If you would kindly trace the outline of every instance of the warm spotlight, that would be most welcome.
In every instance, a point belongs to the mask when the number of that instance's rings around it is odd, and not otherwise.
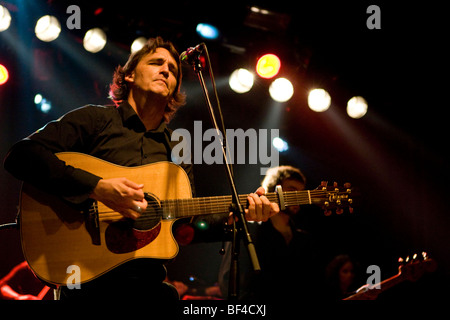
[[[107,41],[107,37],[105,33],[102,29],[98,28],[94,28],[87,31],[83,40],[83,45],[86,50],[92,53],[96,53],[102,50],[105,46]]]
[[[139,51],[144,46],[147,41],[147,38],[143,37],[138,37],[140,38],[135,39],[132,44],[131,47],[131,53],[133,53]]]
[[[0,32],[7,30],[9,28],[11,21],[11,16],[7,8],[3,6],[0,5]]]
[[[308,96],[308,105],[310,109],[317,112],[321,112],[325,111],[330,107],[331,103],[331,98],[329,94],[326,90],[322,89],[315,89],[311,90]]]
[[[61,31],[61,26],[57,18],[53,16],[47,15],[40,18],[37,22],[35,28],[35,33],[38,39],[45,42],[49,42],[57,39]]]
[[[351,118],[358,119],[362,117],[366,114],[368,109],[368,105],[366,101],[363,97],[359,96],[355,96],[348,101],[347,106],[347,113]]]
[[[279,58],[275,55],[273,54],[266,54],[264,55],[258,59],[256,69],[258,75],[263,78],[268,79],[275,77],[278,73],[281,67],[281,62]]]
[[[254,80],[254,74],[249,71],[245,69],[241,68],[234,71],[233,72],[230,76],[229,80],[229,84],[232,90],[238,93],[243,93],[248,92],[252,88]]]
[[[287,79],[285,78],[279,78],[275,80],[274,80],[270,86],[269,88],[269,92],[272,99],[278,102],[285,102],[287,101],[293,96],[294,90],[292,83]]]
[[[5,66],[0,64],[0,85],[2,85],[6,83],[7,82],[9,78],[9,74],[8,70]]]

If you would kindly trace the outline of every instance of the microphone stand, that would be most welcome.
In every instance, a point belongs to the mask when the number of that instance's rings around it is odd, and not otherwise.
[[[243,236],[244,243],[247,248],[254,272],[258,272],[261,270],[255,248],[249,232],[244,210],[240,203],[233,176],[232,167],[228,160],[226,152],[226,131],[224,127],[223,118],[217,93],[213,74],[206,45],[203,42],[201,45],[205,50],[209,66],[210,74],[217,101],[217,106],[221,121],[223,135],[223,139],[218,139],[221,141],[221,145],[227,177],[230,185],[232,196],[232,202],[230,206],[230,210],[233,214],[232,236],[231,257],[228,298],[235,301],[238,297],[239,279],[239,244],[240,236]],[[220,138],[220,132],[205,82],[203,75],[203,67],[200,58],[201,51],[193,57],[189,61],[197,74],[200,82],[209,112],[212,121],[217,133]]]

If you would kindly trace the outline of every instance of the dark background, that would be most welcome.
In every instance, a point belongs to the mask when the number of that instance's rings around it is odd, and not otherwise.
[[[10,30],[0,33],[0,60],[10,71],[10,80],[0,87],[0,158],[4,158],[11,145],[50,121],[77,107],[90,103],[108,104],[107,93],[114,68],[126,61],[131,42],[138,36],[150,37],[160,35],[174,42],[180,52],[201,42],[206,42],[212,62],[226,127],[231,128],[279,129],[281,137],[289,143],[289,151],[280,154],[280,163],[298,166],[308,178],[307,189],[315,189],[322,180],[352,183],[360,192],[359,204],[352,215],[305,217],[306,227],[315,233],[323,245],[322,258],[324,262],[341,253],[351,254],[363,266],[380,265],[383,279],[396,274],[398,257],[425,251],[439,263],[436,273],[426,275],[415,284],[405,284],[387,294],[385,299],[395,299],[399,296],[433,296],[439,287],[448,285],[449,275],[448,235],[449,219],[446,188],[449,176],[448,137],[448,45],[448,27],[445,22],[444,8],[432,2],[420,5],[408,2],[393,4],[387,1],[329,2],[318,1],[292,2],[245,1],[227,2],[186,1],[153,3],[129,0],[116,5],[106,1],[77,1],[82,13],[81,30],[68,30],[65,25],[68,16],[65,12],[70,1],[0,1],[10,10],[13,20]],[[270,81],[257,78],[251,92],[236,94],[228,87],[228,76],[237,67],[253,68],[258,57],[268,51],[277,53],[283,62],[280,74],[294,82],[295,92],[293,98],[284,104],[272,101],[267,91]],[[221,241],[182,247],[176,263],[208,285],[216,281]],[[183,90],[188,94],[188,103],[178,113],[169,127],[192,129],[194,120],[202,121],[203,131],[212,126],[195,73],[187,66],[184,71]],[[197,196],[230,194],[223,166],[202,164],[195,167]],[[13,222],[16,215],[21,183],[0,169],[0,223]],[[0,235],[0,277],[23,259],[18,230],[1,230]],[[60,36],[55,42],[43,43],[34,36],[34,24],[43,14],[55,14],[63,25]],[[254,192],[261,180],[260,165],[234,165],[238,193]],[[91,27],[102,27],[109,37],[107,47],[97,54],[87,53],[82,46],[82,36]],[[252,4],[281,14],[287,22],[282,28],[276,19],[264,23],[264,28],[246,24]],[[333,99],[330,109],[322,113],[312,112],[307,105],[307,93],[314,87],[326,88]],[[356,95],[364,96],[370,106],[367,115],[357,120],[347,117],[345,109],[348,99]],[[215,41],[205,41],[196,34],[195,27],[199,22],[211,22],[221,30],[221,38]],[[381,30],[369,30],[366,26],[367,6],[377,4],[381,10]],[[33,98],[38,91],[52,102],[53,109],[46,115],[35,108]],[[175,268],[174,274],[184,281],[186,274]]]

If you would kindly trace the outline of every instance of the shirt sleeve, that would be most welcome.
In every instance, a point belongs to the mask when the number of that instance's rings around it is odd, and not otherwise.
[[[98,122],[94,107],[84,107],[71,112],[56,121],[52,121],[44,127],[13,146],[6,156],[4,164],[5,169],[18,179],[23,181],[52,194],[59,196],[68,202],[76,206],[85,204],[89,200],[89,196],[101,178],[89,172],[68,165],[57,157],[54,153],[70,151],[86,152],[90,137],[96,133]]]

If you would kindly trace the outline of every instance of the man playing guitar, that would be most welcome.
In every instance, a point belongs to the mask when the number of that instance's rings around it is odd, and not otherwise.
[[[56,121],[52,121],[44,127],[13,146],[5,159],[5,168],[17,178],[39,190],[57,197],[67,206],[85,212],[97,201],[127,220],[138,220],[149,206],[146,189],[147,185],[124,176],[103,176],[86,168],[98,169],[99,165],[89,166],[82,168],[61,159],[56,154],[63,152],[76,152],[89,155],[123,167],[133,167],[169,161],[174,142],[170,139],[171,132],[166,126],[176,111],[185,101],[185,96],[180,92],[181,80],[181,70],[179,54],[171,43],[159,38],[150,39],[141,50],[133,53],[123,67],[119,66],[115,72],[110,95],[116,106],[98,106],[90,105],[71,111]],[[90,281],[82,284],[80,290],[71,290],[64,286],[61,287],[61,298],[88,299],[131,297],[149,297],[159,301],[169,297],[177,298],[176,291],[163,284],[166,274],[162,259],[127,259],[125,262]],[[265,221],[279,211],[278,205],[265,198],[263,188],[258,188],[255,193],[248,195],[247,220]],[[190,181],[186,187],[191,197],[194,189],[192,165],[181,165]],[[59,227],[52,231],[43,230],[51,236]],[[52,269],[48,261],[47,269]]]

